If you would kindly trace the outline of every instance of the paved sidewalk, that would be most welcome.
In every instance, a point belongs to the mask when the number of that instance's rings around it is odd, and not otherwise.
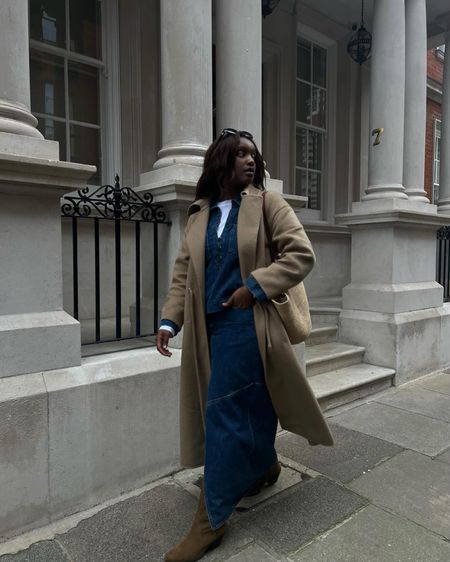
[[[311,448],[300,438],[283,432],[278,438],[278,449],[283,466],[282,477],[276,485],[241,506],[231,519],[230,526],[221,546],[204,557],[204,562],[268,562],[281,561],[304,562],[412,562],[442,562],[450,560],[450,374],[440,374],[379,395],[370,401],[332,414],[329,419],[336,441],[335,448]],[[198,493],[198,471],[183,471],[100,509],[78,515],[10,543],[0,544],[0,562],[123,562],[160,561],[164,552],[174,545],[190,525]],[[18,545],[27,546],[26,540],[33,545],[18,552]]]

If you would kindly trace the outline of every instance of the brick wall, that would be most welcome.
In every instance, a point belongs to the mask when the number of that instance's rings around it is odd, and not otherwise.
[[[435,49],[430,49],[427,54],[427,71],[428,77],[440,83],[444,82],[443,81],[443,61],[438,58],[435,53]]]

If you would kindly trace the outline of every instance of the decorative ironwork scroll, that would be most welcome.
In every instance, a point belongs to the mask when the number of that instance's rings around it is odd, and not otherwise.
[[[154,223],[169,223],[162,205],[153,203],[153,194],[147,193],[141,196],[129,187],[120,187],[120,178],[116,174],[114,186],[108,184],[102,186],[91,192],[91,188],[87,187],[77,191],[76,195],[66,194],[62,199],[61,214],[66,217],[119,219],[130,220],[136,220]]]

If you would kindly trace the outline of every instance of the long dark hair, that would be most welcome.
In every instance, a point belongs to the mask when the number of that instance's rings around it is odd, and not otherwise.
[[[211,144],[205,154],[202,174],[197,184],[196,195],[196,199],[204,198],[219,199],[221,188],[226,180],[230,179],[232,175],[236,158],[236,154],[241,138],[238,132],[237,133],[225,136],[221,135]],[[263,190],[264,188],[265,175],[263,158],[256,145],[253,139],[247,139],[252,142],[255,148],[255,174],[253,180],[253,185]]]

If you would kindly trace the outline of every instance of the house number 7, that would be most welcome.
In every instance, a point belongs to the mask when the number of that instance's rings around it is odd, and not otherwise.
[[[379,128],[373,129],[371,134],[372,136],[376,135],[376,137],[373,143],[373,146],[379,145],[381,142],[381,135],[383,134],[384,130],[385,129],[381,127]]]

